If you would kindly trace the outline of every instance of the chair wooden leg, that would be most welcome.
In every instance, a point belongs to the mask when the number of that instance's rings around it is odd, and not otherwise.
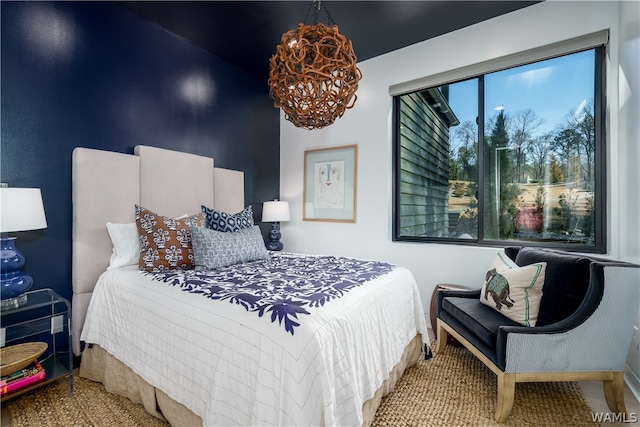
[[[444,350],[446,346],[448,339],[448,333],[441,325],[441,321],[439,318],[437,321],[437,342],[435,352],[438,353],[442,353]]]
[[[624,401],[624,372],[620,371],[621,372],[614,372],[612,380],[603,381],[604,392],[606,401],[610,410],[614,413],[626,413],[626,407]]]
[[[496,422],[503,423],[509,415],[513,407],[515,394],[515,374],[499,373],[497,376],[497,403],[495,417]]]

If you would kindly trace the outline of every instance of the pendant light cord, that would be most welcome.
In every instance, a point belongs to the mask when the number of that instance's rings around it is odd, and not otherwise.
[[[336,25],[334,20],[330,12],[324,3],[320,0],[310,0],[310,3],[304,18],[303,23],[308,26],[307,22],[309,15],[313,8],[313,23],[310,25],[316,25],[319,21],[319,13],[322,8],[326,14],[328,26]]]

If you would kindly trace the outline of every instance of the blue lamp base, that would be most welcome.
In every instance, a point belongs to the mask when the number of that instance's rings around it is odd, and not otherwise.
[[[267,242],[266,246],[268,250],[277,251],[281,251],[284,247],[282,243],[279,241],[281,237],[279,222],[273,222],[272,228],[268,234],[269,241]]]
[[[29,275],[20,271],[25,262],[25,256],[15,248],[15,237],[2,237],[0,240],[0,297],[1,303],[0,308],[4,310],[12,308],[16,308],[26,303],[27,297],[23,294],[31,288],[33,284],[33,278]]]

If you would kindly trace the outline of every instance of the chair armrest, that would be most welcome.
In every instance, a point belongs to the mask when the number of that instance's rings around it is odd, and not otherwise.
[[[604,273],[603,264],[591,263],[590,283],[584,298],[581,304],[572,315],[558,322],[549,325],[532,327],[521,326],[502,326],[498,332],[498,341],[502,337],[510,333],[533,334],[549,334],[566,332],[576,327],[581,324],[594,313],[601,301],[604,291]]]
[[[498,332],[496,347],[498,361],[504,365],[507,372],[534,372],[555,370],[566,371],[613,370],[623,370],[640,296],[640,270],[635,265],[607,262],[593,262],[590,267],[590,280],[585,299],[575,312],[567,318],[554,324],[540,327],[502,327]]]
[[[576,311],[570,316],[557,323],[538,327],[516,326],[504,326],[499,328],[497,336],[496,347],[498,362],[505,366],[507,353],[507,341],[510,334],[535,335],[543,335],[563,333],[570,331],[588,319],[596,309],[600,303],[604,290],[604,278],[602,266],[594,269],[593,263],[591,269],[590,283],[583,301]]]
[[[441,310],[443,299],[446,297],[456,297],[471,298],[475,298],[480,299],[481,289],[469,290],[454,290],[440,289],[437,293],[437,298],[436,315],[439,316]]]

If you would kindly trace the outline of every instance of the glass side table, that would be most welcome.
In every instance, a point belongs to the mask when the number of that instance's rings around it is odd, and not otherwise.
[[[69,395],[73,396],[73,361],[71,331],[71,307],[69,301],[50,289],[46,288],[25,292],[26,302],[18,307],[10,308],[0,311],[0,347],[4,347],[27,342],[38,341],[46,342],[48,347],[44,354],[38,359],[46,373],[45,378],[33,384],[6,394],[2,396],[1,401],[15,397],[54,381],[69,377]]]

